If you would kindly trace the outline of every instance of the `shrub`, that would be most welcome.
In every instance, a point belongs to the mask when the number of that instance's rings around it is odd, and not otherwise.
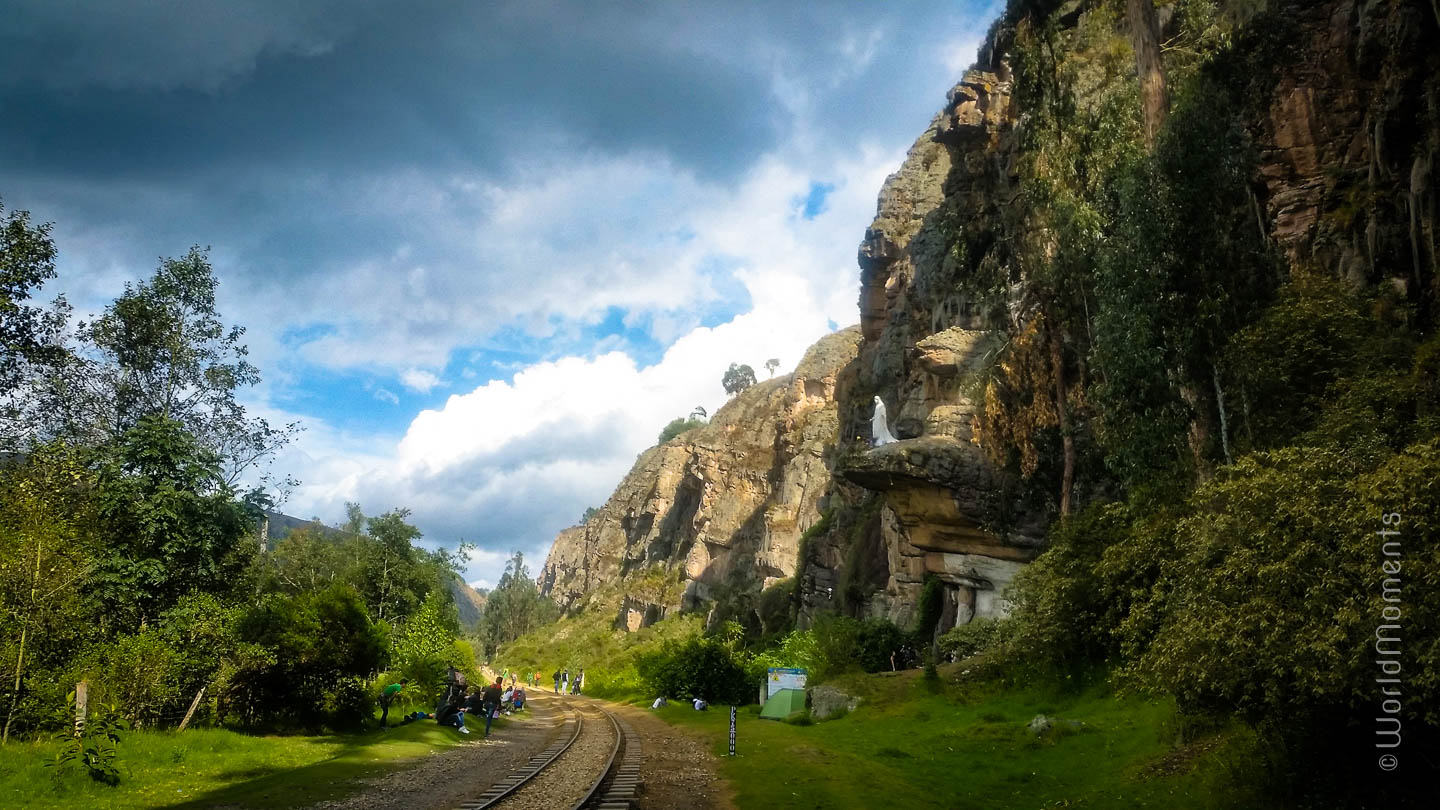
[[[867,673],[892,670],[892,657],[907,641],[907,636],[899,627],[885,619],[868,619],[860,622],[856,635],[856,660]]]
[[[811,629],[813,636],[813,652],[809,652],[812,662],[812,677],[818,681],[857,667],[867,672],[887,671],[891,669],[891,655],[907,642],[908,636],[889,620],[875,618],[860,620],[834,614],[821,614],[816,616]]]
[[[1158,577],[1157,564],[1169,556],[1135,537],[1143,533],[1132,528],[1133,512],[1123,504],[1097,504],[1066,520],[1051,531],[1049,548],[1017,576],[1010,595],[1014,603],[1013,650],[1016,659],[1032,667],[1061,669],[1107,659],[1119,648],[1114,634],[1126,613],[1133,587],[1143,593]],[[1107,555],[1124,561],[1127,565],[1104,564]],[[1108,578],[1102,570],[1115,572]]]
[[[363,678],[353,676],[340,679],[325,696],[324,713],[327,726],[336,730],[353,731],[360,729],[373,714],[374,699]]]
[[[335,698],[336,691],[347,689],[346,678],[366,676],[381,665],[388,641],[383,624],[372,623],[358,594],[349,586],[337,585],[321,592],[293,597],[274,596],[252,609],[239,626],[240,637],[264,652],[249,659],[233,677],[225,701],[227,710],[250,722],[267,720],[313,726],[335,719],[326,715],[326,706],[355,705]],[[366,697],[365,715],[370,714]]]
[[[54,736],[61,744],[61,748],[45,766],[52,768],[52,777],[57,783],[80,768],[93,780],[114,787],[121,781],[118,766],[118,745],[121,740],[120,731],[128,730],[129,725],[120,715],[114,704],[92,707],[82,733],[77,735],[68,728]],[[76,695],[72,691],[68,696],[72,706]]]
[[[135,634],[122,636],[103,646],[95,654],[95,662],[89,669],[90,677],[107,700],[122,706],[126,718],[136,724],[157,724],[181,698],[175,675],[181,656],[166,640],[158,629],[151,628]]]
[[[685,432],[708,424],[704,419],[692,418],[677,418],[668,423],[662,430],[657,439],[657,444],[663,444]]]
[[[1001,646],[1008,640],[1012,625],[1009,619],[979,618],[963,625],[958,625],[942,635],[939,641],[941,650],[955,660],[961,660]]]
[[[692,638],[681,644],[666,644],[660,650],[641,657],[636,664],[637,671],[651,693],[671,698],[690,699],[698,697],[717,704],[745,704],[754,699],[756,693],[744,657],[716,639]]]
[[[1374,319],[1366,310],[1374,306],[1341,280],[1313,272],[1297,271],[1280,290],[1277,301],[1258,321],[1237,333],[1227,351],[1227,362],[1248,404],[1239,417],[1248,421],[1236,435],[1241,447],[1252,436],[1255,450],[1283,446],[1314,424],[1330,395],[1326,392],[1335,381],[1357,370],[1399,365],[1394,355],[1393,326]]]
[[[1178,557],[1169,565],[1148,609],[1121,626],[1140,653],[1125,671],[1133,682],[1171,692],[1184,709],[1222,714],[1237,710],[1250,721],[1280,723],[1306,718],[1316,705],[1359,707],[1374,699],[1377,649],[1376,628],[1390,608],[1380,596],[1381,561],[1380,530],[1394,530],[1404,554],[1402,586],[1440,579],[1440,548],[1430,541],[1440,524],[1440,439],[1432,439],[1396,456],[1374,472],[1359,470],[1342,453],[1320,448],[1291,448],[1247,457],[1198,490],[1191,499],[1192,513],[1175,524]],[[1440,613],[1432,600],[1404,600],[1406,706],[1436,707],[1440,698],[1440,644],[1408,641],[1440,637]],[[1417,712],[1425,723],[1440,724],[1440,711],[1431,707]]]
[[[758,669],[763,670],[770,668],[803,668],[809,670],[812,677],[817,677],[823,667],[816,635],[812,630],[797,630],[785,635],[774,646],[757,654],[754,658],[754,662]]]
[[[815,641],[814,680],[821,681],[852,668],[856,665],[856,638],[859,622],[851,618],[831,613],[823,613],[815,616],[811,628]]]

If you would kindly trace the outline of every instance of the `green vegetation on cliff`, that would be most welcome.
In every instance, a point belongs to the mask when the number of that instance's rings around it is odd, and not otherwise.
[[[1317,57],[1309,50],[1330,35],[1329,19],[1290,3],[1175,3],[1163,59],[1170,103],[1152,138],[1146,138],[1127,38],[1134,26],[1120,3],[1089,3],[1078,17],[1064,18],[1047,3],[1013,2],[995,34],[1013,59],[1015,104],[1024,117],[1016,153],[1022,204],[993,226],[1017,238],[1001,251],[976,242],[994,236],[952,211],[952,253],[971,268],[955,276],[1009,338],[987,377],[979,435],[991,458],[1054,506],[1048,549],[1016,580],[1014,615],[1003,624],[957,630],[947,642],[956,651],[991,650],[990,666],[1013,679],[1069,677],[1099,665],[1127,690],[1172,698],[1188,724],[1203,728],[1239,721],[1256,731],[1267,802],[1308,807],[1411,797],[1406,784],[1428,768],[1417,760],[1406,778],[1376,768],[1375,716],[1403,722],[1407,741],[1427,746],[1440,728],[1440,608],[1415,594],[1440,578],[1440,430],[1434,326],[1437,283],[1429,245],[1395,232],[1395,213],[1381,199],[1415,191],[1336,154],[1322,181],[1338,195],[1322,201],[1316,229],[1285,232],[1265,220],[1261,195],[1285,192],[1290,172],[1273,150],[1282,112],[1262,102]],[[1393,80],[1408,106],[1372,104],[1355,111],[1397,138],[1385,150],[1403,169],[1440,150],[1440,77],[1435,56],[1392,32],[1386,55],[1353,83]],[[1377,627],[1404,624],[1404,703],[1377,687]],[[1371,263],[1363,269],[1341,266],[1326,241],[1360,240],[1369,227]],[[1400,3],[1388,6],[1393,20],[1413,19]]]
[[[1009,689],[1099,677],[1121,694],[1171,707],[1182,746],[1224,729],[1252,766],[1235,769],[1225,788],[1236,803],[1299,808],[1404,802],[1435,767],[1414,753],[1398,776],[1376,768],[1376,715],[1403,725],[1406,750],[1425,750],[1440,731],[1440,605],[1420,595],[1440,581],[1440,337],[1436,336],[1435,156],[1440,150],[1440,52],[1425,44],[1440,34],[1432,4],[1187,0],[1160,7],[1145,0],[1012,0],[936,128],[915,150],[862,249],[866,341],[844,402],[839,466],[876,454],[855,434],[876,393],[908,422],[898,436],[974,440],[1000,474],[995,515],[962,515],[1004,539],[1023,516],[1048,547],[1016,580],[1011,618],[965,626],[944,636],[943,647]],[[916,608],[925,627],[934,609],[912,604],[923,579],[905,565],[921,552],[962,557],[959,551],[886,547],[902,497],[860,494],[843,482],[832,493],[825,518],[801,545],[792,614],[723,592],[714,617],[740,622],[756,656],[788,630],[776,617],[823,626],[827,607],[856,617]],[[915,359],[926,338],[949,329],[990,332],[998,347],[961,383],[945,356]],[[1402,640],[1403,696],[1382,691],[1374,679],[1396,668],[1375,632],[1390,624]],[[978,487],[951,467],[927,478],[961,503]],[[972,426],[949,397],[951,384],[977,402]],[[915,202],[931,191],[944,195],[932,211]],[[896,486],[878,473],[860,486]]]

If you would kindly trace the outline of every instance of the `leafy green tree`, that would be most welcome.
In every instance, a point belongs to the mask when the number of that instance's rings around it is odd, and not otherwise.
[[[747,365],[732,363],[725,373],[722,378],[722,384],[727,394],[734,395],[753,385],[757,382],[754,370]]]
[[[99,620],[108,629],[132,628],[157,617],[193,589],[221,595],[233,591],[256,548],[251,536],[252,525],[245,508],[225,485],[218,458],[175,420],[149,414],[122,435],[116,448],[101,460],[96,482],[97,530],[105,545],[92,579],[95,595],[106,608]]]
[[[780,360],[777,358],[771,358],[766,361],[764,365],[770,377],[773,377],[775,370],[780,366]]]
[[[64,695],[60,679],[48,676],[65,667],[91,634],[85,625],[90,608],[84,595],[98,552],[87,529],[94,510],[91,494],[94,479],[73,450],[54,442],[36,448],[21,461],[0,465],[0,661],[5,679],[0,685],[6,711],[2,740],[7,741],[13,728],[32,728],[41,723]]]
[[[384,620],[408,614],[420,605],[429,591],[438,585],[434,570],[427,567],[425,555],[412,542],[422,536],[420,531],[406,521],[411,511],[406,508],[397,508],[380,516],[366,519],[368,542],[361,545],[361,561],[356,573],[356,585],[374,617]]]
[[[442,660],[459,632],[458,616],[451,601],[440,593],[431,593],[418,611],[406,619],[394,635],[392,664],[403,669],[416,663],[428,660]]]
[[[26,415],[32,415],[20,390],[35,366],[55,364],[65,355],[59,337],[68,312],[62,296],[48,312],[27,303],[37,289],[56,274],[54,263],[56,252],[48,224],[31,226],[28,211],[12,211],[7,214],[0,203],[0,443],[0,450],[16,450],[19,437],[30,430]]]
[[[217,313],[215,299],[218,284],[205,251],[194,247],[184,258],[163,260],[152,279],[130,286],[94,321],[78,325],[80,350],[61,374],[52,378],[45,392],[49,410],[61,421],[55,429],[90,444],[117,440],[149,416],[178,422],[223,464],[224,482],[233,486],[246,471],[260,464],[292,438],[299,424],[274,427],[262,418],[249,417],[236,399],[236,392],[259,383],[259,370],[247,360],[248,350],[242,342],[243,327],[226,327]]]
[[[1117,175],[1111,215],[1114,231],[1103,244],[1096,275],[1095,358],[1104,376],[1092,389],[1103,420],[1102,438],[1113,466],[1128,482],[1139,482],[1163,471],[1182,481],[1195,474],[1206,478],[1216,457],[1234,457],[1229,442],[1227,400],[1221,366],[1231,337],[1253,321],[1270,300],[1278,278],[1276,257],[1266,237],[1256,226],[1250,185],[1256,154],[1237,115],[1217,115],[1215,111],[1236,107],[1223,88],[1202,73],[1184,89],[1154,151]]]
[[[405,619],[394,632],[390,663],[391,675],[410,679],[417,694],[429,695],[438,693],[449,667],[453,666],[472,677],[477,676],[473,652],[468,644],[459,641],[459,618],[454,605],[447,592],[431,592],[418,611]]]
[[[336,582],[353,582],[358,580],[357,559],[363,556],[364,541],[357,537],[339,538],[328,535],[323,528],[304,526],[292,529],[277,544],[273,550],[256,559],[263,590],[294,594],[323,590]]]
[[[540,593],[524,562],[523,554],[517,550],[507,562],[506,568],[495,588],[489,593],[479,625],[479,632],[486,654],[490,655],[501,645],[507,643],[556,618],[559,611],[555,603]]]
[[[1238,419],[1239,447],[1259,449],[1282,447],[1316,425],[1327,405],[1334,404],[1338,391],[1331,388],[1345,377],[1410,366],[1411,355],[1402,325],[1373,315],[1383,310],[1384,299],[1362,295],[1342,280],[1303,270],[1292,273],[1289,281],[1278,290],[1276,302],[1255,323],[1238,332],[1226,351],[1227,377],[1235,381],[1247,404]],[[1358,419],[1355,427],[1368,420]]]
[[[339,527],[341,531],[359,535],[364,531],[366,524],[366,518],[360,504],[355,502],[345,502],[346,519]]]
[[[202,687],[209,689],[210,695],[224,690],[230,677],[242,662],[255,655],[257,650],[248,647],[239,639],[239,625],[248,608],[236,600],[224,600],[213,594],[196,592],[182,597],[175,606],[162,615],[159,628],[161,635],[176,655],[176,664],[171,674],[181,702],[174,708],[181,711]]]

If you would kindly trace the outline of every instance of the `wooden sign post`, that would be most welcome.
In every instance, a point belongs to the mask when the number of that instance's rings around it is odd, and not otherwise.
[[[184,731],[190,722],[195,711],[202,699],[206,690],[207,686],[202,686],[196,695],[177,730]]]
[[[87,714],[88,702],[88,681],[82,681],[76,684],[75,697],[75,719],[74,734],[78,737],[83,734]]]

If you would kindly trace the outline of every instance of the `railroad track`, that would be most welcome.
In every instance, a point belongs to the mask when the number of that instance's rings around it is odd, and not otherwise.
[[[573,703],[554,742],[504,779],[493,785],[474,801],[460,805],[460,810],[523,810],[569,806],[574,810],[630,810],[640,786],[639,770],[642,756],[639,740],[627,723],[596,703],[587,700],[583,703]],[[591,712],[592,724],[586,725],[586,711]]]
[[[589,807],[599,810],[628,810],[632,807],[641,783],[639,771],[643,755],[638,737],[628,723],[601,707],[600,711],[612,722],[615,735],[615,743],[605,767],[583,797],[573,806],[572,810],[582,810]]]

